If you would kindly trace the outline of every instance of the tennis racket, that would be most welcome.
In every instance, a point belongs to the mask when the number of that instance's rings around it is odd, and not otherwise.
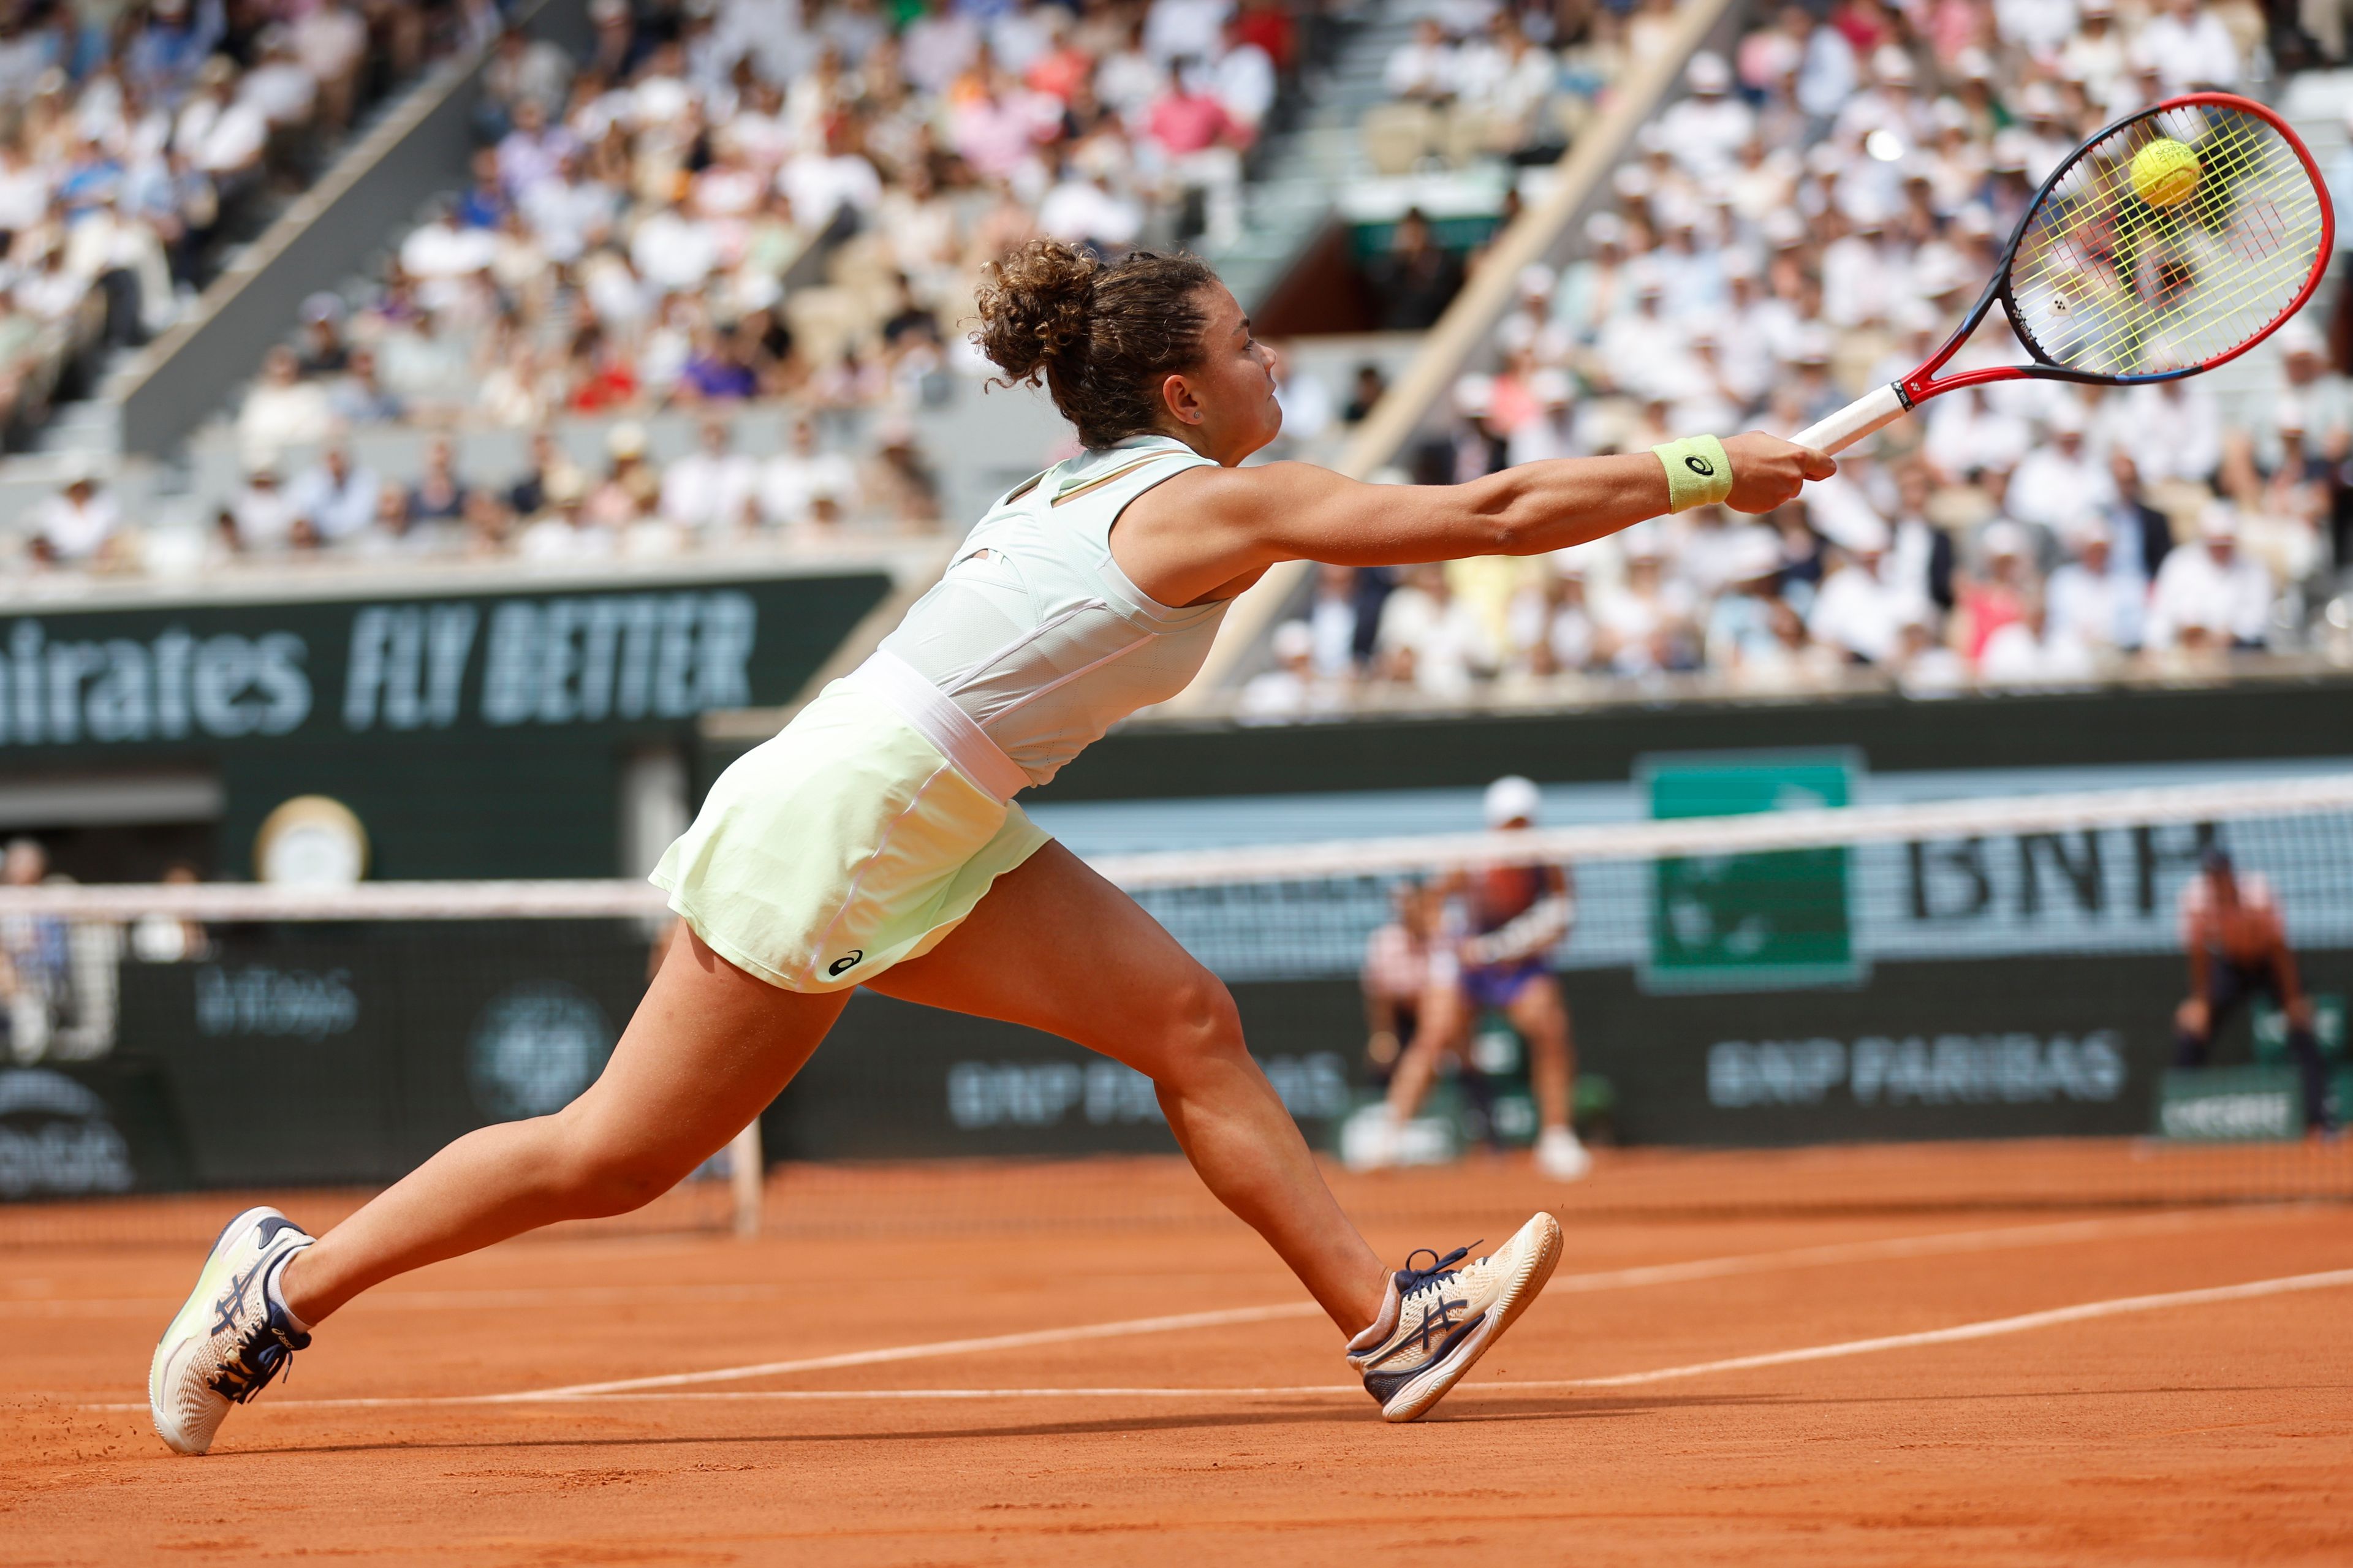
[[[2245,353],[2287,321],[2316,290],[2334,249],[2331,204],[2310,153],[2291,129],[2266,107],[2232,94],[2197,93],[2168,100],[2109,125],[2063,161],[2029,205],[1989,281],[1960,326],[1928,360],[1899,382],[1876,389],[1793,437],[1798,444],[1834,454],[1894,421],[1926,399],[1961,387],[2030,378],[2121,386],[2177,379],[2211,369]],[[1937,375],[1999,301],[2031,363]]]

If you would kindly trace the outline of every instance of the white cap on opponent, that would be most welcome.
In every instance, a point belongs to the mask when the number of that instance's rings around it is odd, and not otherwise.
[[[1536,785],[1524,775],[1506,775],[1493,782],[1486,789],[1483,799],[1484,819],[1489,829],[1500,829],[1515,821],[1535,822],[1540,805],[1540,795]]]

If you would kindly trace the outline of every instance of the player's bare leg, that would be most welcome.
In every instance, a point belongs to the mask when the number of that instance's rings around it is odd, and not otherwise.
[[[1571,1020],[1556,978],[1546,974],[1530,980],[1504,1009],[1506,1016],[1525,1042],[1529,1052],[1531,1088],[1538,1109],[1540,1125],[1548,1129],[1570,1125],[1575,1059]]]
[[[1467,1033],[1471,1018],[1469,1004],[1460,985],[1450,979],[1432,983],[1424,994],[1414,1035],[1402,1052],[1391,1079],[1387,1099],[1392,1128],[1400,1127],[1413,1117],[1426,1098],[1447,1051],[1455,1048]]]
[[[307,1324],[315,1324],[358,1293],[398,1274],[561,1220],[626,1213],[665,1193],[727,1142],[782,1089],[816,1048],[847,1001],[847,993],[807,994],[782,990],[739,970],[687,931],[671,942],[653,982],[596,1082],[570,1105],[553,1115],[483,1128],[459,1139],[334,1228],[287,1266],[281,1283],[286,1305]]]
[[[469,1133],[315,1242],[272,1211],[254,1210],[232,1222],[151,1364],[150,1400],[159,1432],[180,1452],[204,1453],[229,1406],[265,1386],[319,1322],[364,1289],[399,1274],[561,1219],[621,1213],[652,1200],[723,1145],[793,1078],[845,1005],[848,994],[806,994],[777,989],[738,970],[692,937],[674,942],[599,1080],[561,1113]],[[1351,1340],[1351,1356],[1390,1419],[1412,1419],[1451,1387],[1542,1287],[1559,1254],[1558,1226],[1541,1215],[1493,1257],[1391,1275],[1340,1211],[1290,1116],[1245,1048],[1229,995],[1139,908],[1056,844],[1000,880],[974,913],[934,953],[888,973],[879,990],[930,1004],[1051,1029],[1148,1073],[1177,1139],[1212,1192],[1270,1242]],[[1466,1300],[1480,1302],[1477,1330],[1437,1340],[1417,1329],[1424,1315]]]
[[[1238,1016],[1227,990],[1135,903],[1060,845],[1050,843],[997,883],[970,917],[930,953],[886,971],[871,987],[883,994],[1041,1028],[1125,1063],[1150,1077],[1178,1144],[1218,1199],[1267,1240],[1345,1333],[1355,1334],[1377,1317],[1389,1272],[1339,1208],[1294,1121],[1245,1047]]]
[[[1537,1105],[1540,1129],[1536,1152],[1539,1167],[1556,1179],[1572,1180],[1586,1174],[1591,1162],[1576,1140],[1571,1119],[1575,1058],[1571,1020],[1556,978],[1547,973],[1532,977],[1507,1004],[1504,1012],[1525,1043],[1529,1055],[1531,1088]]]
[[[1060,846],[1050,844],[998,882],[968,920],[930,954],[888,971],[873,987],[886,994],[1049,1029],[1151,1075],[1173,1132],[1208,1186],[1271,1244],[1346,1335],[1349,1362],[1389,1421],[1417,1419],[1454,1386],[1543,1289],[1561,1253],[1561,1228],[1550,1214],[1538,1214],[1489,1257],[1466,1260],[1467,1248],[1435,1257],[1430,1268],[1388,1270],[1337,1206],[1295,1125],[1247,1051],[1226,989],[1137,906]]]
[[[482,1129],[458,1141],[316,1241],[273,1208],[253,1208],[233,1218],[212,1247],[194,1289],[150,1357],[149,1409],[158,1436],[182,1454],[206,1453],[231,1405],[257,1395],[311,1340],[311,1329],[364,1289],[398,1274],[560,1219],[625,1212],[668,1190],[746,1124],[805,1061],[842,1006],[842,995],[807,996],[775,989],[726,964],[697,940],[673,941],[644,1000],[598,1080],[568,1108],[552,1116]]]

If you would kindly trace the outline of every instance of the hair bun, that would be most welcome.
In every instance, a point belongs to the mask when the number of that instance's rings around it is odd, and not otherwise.
[[[1004,373],[1004,385],[1043,382],[1056,407],[1076,426],[1082,445],[1097,450],[1157,427],[1164,409],[1163,385],[1167,375],[1198,366],[1218,279],[1205,264],[1189,256],[1132,251],[1109,263],[1050,239],[1036,239],[988,266],[976,298],[980,323],[972,340]]]
[[[1103,269],[1100,261],[1054,239],[1034,239],[989,266],[976,300],[981,326],[976,337],[984,353],[1015,382],[1035,382],[1049,369],[1082,356],[1094,284]]]

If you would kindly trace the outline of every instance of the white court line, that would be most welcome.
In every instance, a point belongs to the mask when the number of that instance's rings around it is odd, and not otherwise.
[[[490,1405],[635,1395],[646,1391],[802,1372],[928,1359],[955,1354],[1314,1316],[1320,1311],[1313,1303],[1293,1302],[853,1352],[786,1362],[489,1394],[442,1396],[380,1396],[339,1402],[353,1407],[427,1405]],[[1548,1290],[1595,1291],[1855,1261],[2000,1250],[2013,1247],[2057,1244],[2139,1231],[2180,1229],[2216,1216],[2224,1211],[2191,1210],[2149,1215],[2118,1216],[1833,1244],[1775,1252],[1730,1256],[1574,1275],[1556,1275]],[[2297,1212],[2292,1205],[2254,1211],[2274,1216]],[[90,1405],[91,1409],[142,1409],[143,1405]],[[809,1397],[837,1397],[831,1391],[816,1391]],[[327,1403],[322,1401],[274,1401],[283,1405]],[[2232,1211],[2227,1217],[2248,1218],[2247,1211]]]
[[[433,1396],[389,1396],[337,1400],[275,1401],[278,1405],[364,1407],[426,1405],[488,1405],[558,1401],[582,1402],[650,1390],[792,1373],[870,1365],[980,1352],[1137,1335],[1320,1315],[1321,1309],[1312,1302],[1292,1302],[1112,1322],[848,1352],[755,1365],[498,1394]],[[97,1404],[79,1406],[88,1409],[127,1410],[148,1408],[144,1404]]]
[[[1294,1302],[887,1348],[689,1373],[660,1374],[472,1398],[480,1404],[594,1395],[702,1384],[967,1353],[1322,1315],[1314,1302]],[[1583,1290],[1607,1289],[1845,1261],[2048,1244],[2085,1238],[2130,1224],[2130,1220],[2101,1219],[1799,1248],[1788,1252],[1743,1255],[1556,1278],[1547,1289]],[[2194,1213],[2179,1216],[2137,1216],[2147,1229],[2150,1219],[2171,1219],[2177,1226],[2204,1215]]]
[[[1207,1311],[871,1350],[692,1373],[665,1374],[499,1394],[463,1396],[462,1403],[493,1404],[587,1397],[811,1371],[870,1365],[987,1351],[1021,1348],[1321,1315],[1321,1309],[1311,1301]]]
[[[1848,1262],[2001,1249],[2193,1226],[2219,1220],[2295,1217],[2313,1210],[2308,1203],[2283,1202],[2188,1208],[1833,1244],[1556,1277],[1551,1290],[1608,1289]],[[665,1304],[691,1300],[742,1301],[790,1299],[797,1289],[786,1281],[770,1282],[415,1289],[396,1285],[359,1298],[346,1311],[533,1309],[553,1306]],[[167,1312],[178,1305],[176,1297],[81,1298],[0,1293],[0,1317]]]
[[[2218,1208],[2208,1207],[1875,1239],[1555,1277],[1551,1291],[1600,1290],[1703,1279],[1778,1269],[2055,1244],[2144,1231],[2178,1229],[2221,1219],[2291,1216],[2306,1211],[2304,1205],[2280,1204]],[[486,1310],[642,1304],[667,1305],[685,1300],[748,1301],[788,1300],[797,1292],[787,1281],[775,1282],[409,1289],[395,1287],[365,1295],[345,1310],[357,1316],[385,1310]],[[167,1315],[179,1302],[164,1297],[78,1298],[0,1294],[0,1318]],[[1298,1315],[1313,1316],[1309,1307],[1297,1305]]]
[[[2353,1286],[2353,1268],[2229,1285],[2107,1300],[1933,1330],[1830,1343],[1599,1377],[1506,1382],[1472,1385],[1487,1392],[1521,1393],[1621,1388],[1731,1372],[1843,1358],[1901,1349],[1977,1341],[2065,1324],[2164,1310]],[[1159,1398],[1227,1400],[1237,1398],[1363,1396],[1356,1384],[1171,1387],[1074,1387],[639,1392],[587,1396],[554,1392],[533,1394],[347,1398],[273,1402],[273,1408],[338,1408],[536,1403],[588,1405],[659,1402],[776,1402]],[[144,1411],[144,1403],[83,1405],[87,1410]]]
[[[1624,1268],[1581,1275],[1556,1276],[1546,1291],[1613,1289],[1853,1262],[1954,1255],[2095,1239],[2116,1235],[2189,1228],[2229,1212],[2233,1219],[2250,1218],[2250,1211],[2196,1209],[2141,1215],[1874,1239]],[[2274,1216],[2297,1211],[2290,1205],[2268,1205],[2257,1212]]]
[[[1973,1341],[2054,1326],[2171,1308],[2239,1300],[2304,1291],[2353,1286],[2353,1268],[2232,1285],[2107,1300],[1946,1328],[1730,1358],[1654,1371],[1546,1384],[1522,1384],[1519,1387],[1603,1388],[1637,1385],[1716,1373],[1835,1359],[1884,1351]]]

